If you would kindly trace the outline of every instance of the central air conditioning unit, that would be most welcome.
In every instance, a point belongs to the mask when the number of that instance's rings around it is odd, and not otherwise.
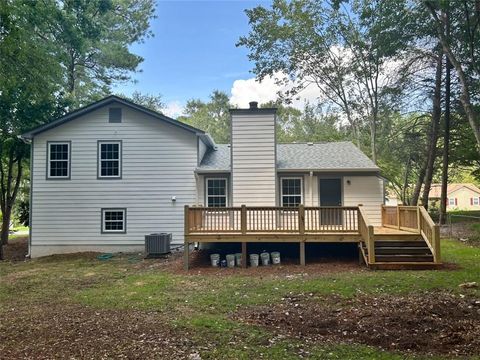
[[[161,257],[169,253],[170,253],[170,246],[172,238],[172,233],[154,233],[153,234],[145,235],[145,250],[147,258],[156,258]]]

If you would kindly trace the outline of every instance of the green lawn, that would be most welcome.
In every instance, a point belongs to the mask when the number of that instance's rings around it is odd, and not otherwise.
[[[299,339],[282,338],[270,343],[271,334],[263,328],[238,322],[232,319],[232,315],[236,310],[257,305],[273,305],[289,294],[312,293],[316,296],[336,296],[347,299],[359,295],[404,294],[443,291],[480,297],[480,288],[460,289],[459,284],[476,281],[480,279],[480,248],[470,247],[455,241],[442,242],[443,259],[447,262],[459,264],[459,268],[455,270],[421,271],[371,271],[360,268],[356,271],[346,271],[323,273],[309,273],[309,267],[294,274],[286,269],[286,275],[278,272],[262,276],[260,270],[255,276],[240,270],[225,270],[221,273],[204,272],[200,274],[194,269],[188,274],[173,271],[150,260],[146,261],[126,256],[113,258],[109,261],[99,261],[93,256],[61,256],[16,263],[0,262],[0,320],[6,309],[13,307],[18,311],[35,307],[49,307],[53,300],[60,304],[72,304],[105,311],[110,310],[152,312],[158,316],[162,323],[176,331],[186,332],[197,346],[202,359],[212,358],[250,359],[256,357],[275,359],[299,358],[301,349],[306,346]],[[353,344],[314,343],[308,345],[308,353],[306,357],[336,359],[405,359],[405,355],[386,352],[372,347]],[[0,324],[0,350],[2,347],[2,329]],[[206,343],[214,346],[201,347]]]

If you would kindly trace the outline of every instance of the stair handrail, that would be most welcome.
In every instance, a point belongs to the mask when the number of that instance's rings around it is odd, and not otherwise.
[[[375,263],[375,247],[374,230],[374,226],[369,222],[368,217],[365,212],[365,211],[361,205],[358,205],[358,212],[359,213],[358,220],[358,226],[359,232],[367,247],[368,253],[368,263],[371,264]]]
[[[427,211],[423,206],[418,206],[418,215],[419,221],[418,225],[419,231],[422,237],[430,249],[433,255],[434,262],[438,264],[441,263],[440,242],[440,230],[439,226],[433,221]]]

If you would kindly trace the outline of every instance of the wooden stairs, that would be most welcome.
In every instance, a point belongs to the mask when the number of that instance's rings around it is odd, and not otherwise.
[[[403,269],[418,269],[418,270],[438,268],[441,264],[435,263],[433,254],[425,240],[417,234],[417,239],[413,240],[411,236],[404,240],[375,240],[375,261],[373,262],[369,259],[368,248],[363,240],[360,244],[365,263],[372,269],[394,270]]]

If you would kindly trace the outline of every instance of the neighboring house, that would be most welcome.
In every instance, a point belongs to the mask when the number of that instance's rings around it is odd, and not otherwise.
[[[174,244],[182,244],[184,240],[184,205],[227,206],[299,206],[356,206],[362,203],[372,225],[381,225],[381,206],[384,201],[384,185],[377,166],[350,142],[277,144],[276,139],[276,109],[258,108],[253,102],[250,109],[231,109],[231,145],[217,144],[205,132],[115,96],[111,96],[21,135],[32,144],[30,254],[34,257],[57,253],[84,251],[137,251],[143,249],[144,235],[154,232],[172,232]]]
[[[454,183],[447,186],[447,211],[458,210],[480,210],[480,189],[472,183]],[[439,203],[441,196],[441,184],[432,184],[431,190],[429,194],[429,202],[435,203]]]

